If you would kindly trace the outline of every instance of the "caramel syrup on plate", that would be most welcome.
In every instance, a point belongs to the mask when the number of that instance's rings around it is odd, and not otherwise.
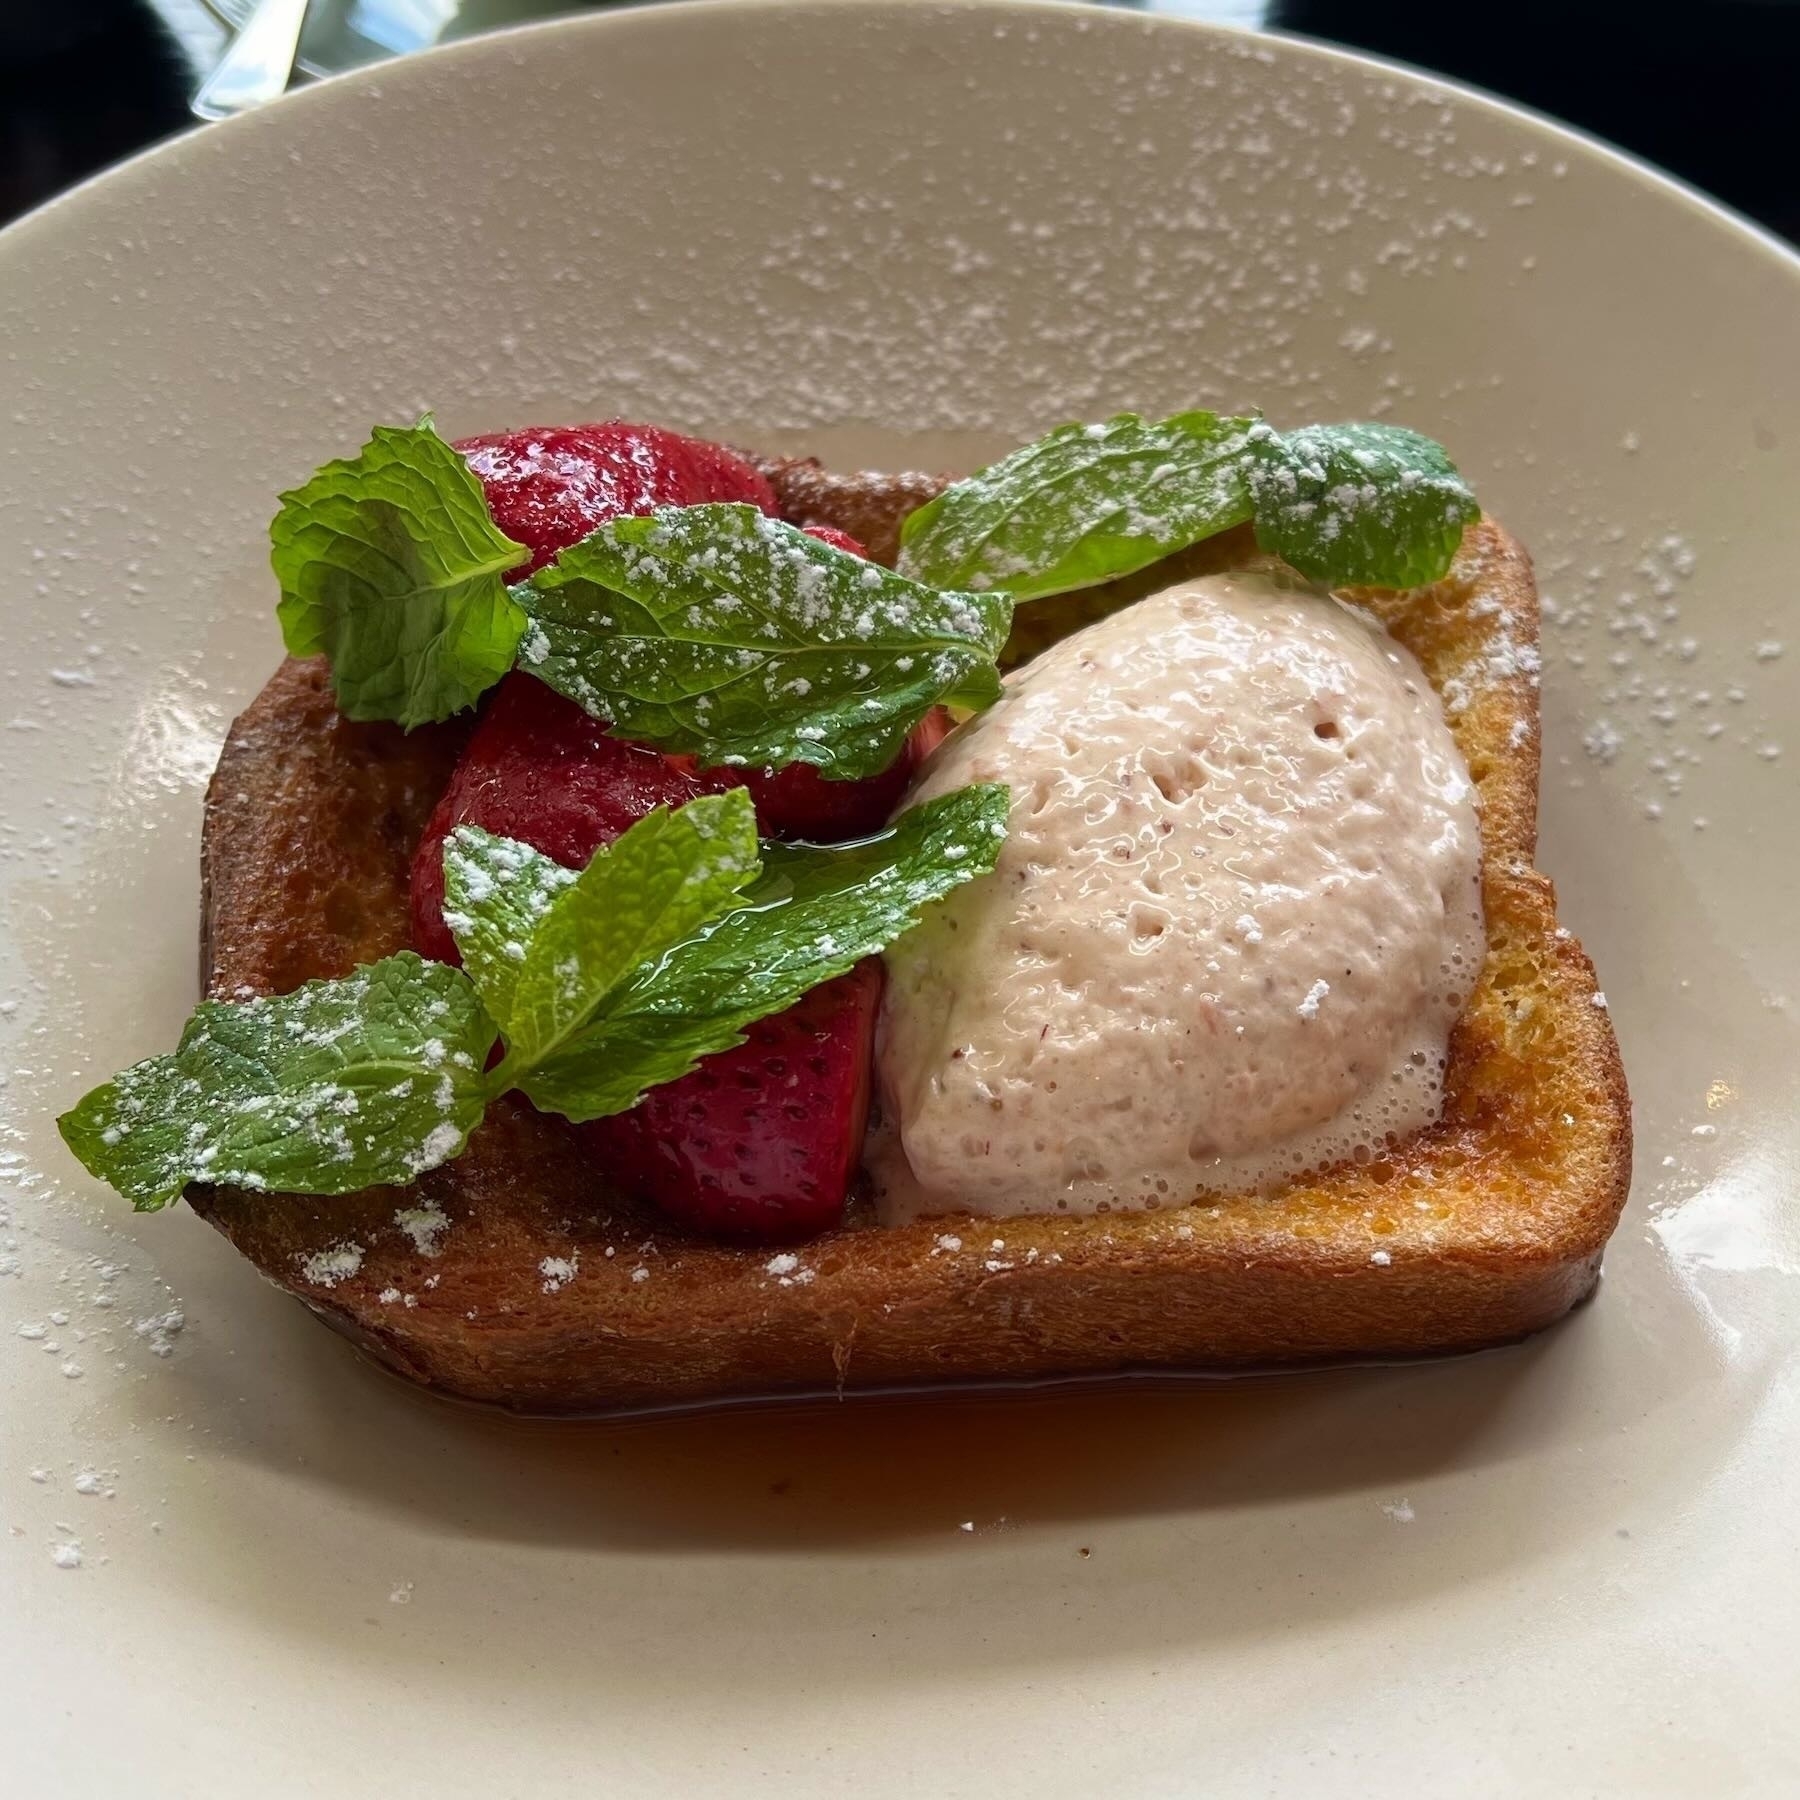
[[[1458,1418],[1477,1419],[1520,1378],[1543,1339],[1527,1345],[1445,1359],[1218,1376],[1151,1373],[1002,1386],[964,1386],[747,1401],[585,1420],[528,1418],[427,1395],[402,1382],[452,1461],[469,1459],[471,1508],[495,1510],[495,1527],[512,1536],[528,1512],[534,1532],[602,1547],[827,1552],[1044,1527],[1068,1532],[1070,1554],[1104,1548],[1104,1524],[1127,1516],[1261,1503],[1273,1494],[1390,1485],[1411,1465],[1435,1461]]]

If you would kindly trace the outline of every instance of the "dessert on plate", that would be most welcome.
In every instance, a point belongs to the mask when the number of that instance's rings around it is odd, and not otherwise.
[[[1541,1328],[1590,1292],[1629,1180],[1629,1105],[1603,996],[1533,862],[1538,757],[1537,604],[1529,561],[1430,440],[1385,424],[1301,427],[1195,412],[1062,427],[965,479],[830,471],[619,420],[443,441],[430,423],[387,429],[283,498],[271,534],[288,660],[231,730],[206,803],[202,940],[206,996],[177,1046],[89,1094],[61,1122],[76,1155],[143,1209],[184,1196],[262,1270],[387,1364],[442,1391],[528,1410],[577,1412],[758,1393],[1156,1368],[1224,1368],[1473,1348]]]

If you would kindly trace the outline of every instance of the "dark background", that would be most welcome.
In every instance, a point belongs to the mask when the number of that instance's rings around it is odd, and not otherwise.
[[[1796,152],[1796,112],[1800,110],[1800,0],[1643,0],[1636,5],[1527,0],[1505,5],[1458,4],[1458,0],[1277,0],[1262,6],[1239,0],[1184,0],[1161,7],[1145,7],[1298,32],[1407,61],[1525,102],[1627,147],[1698,185],[1791,238],[1800,239],[1800,156]],[[13,217],[95,170],[192,125],[186,106],[196,73],[146,0],[0,0],[0,220]]]

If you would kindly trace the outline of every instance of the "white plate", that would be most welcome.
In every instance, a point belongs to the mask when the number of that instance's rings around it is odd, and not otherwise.
[[[1800,513],[1800,269],[1786,251],[1642,169],[1517,112],[1337,53],[1116,14],[887,3],[630,11],[478,42],[334,84],[172,145],[61,202],[0,238],[7,690],[0,704],[0,1131],[0,1360],[0,1727],[9,1792],[165,1796],[661,1794],[1778,1794],[1800,1784],[1793,1488],[1800,1256],[1795,1187]],[[450,433],[613,412],[879,462],[969,458],[1070,415],[1258,402],[1282,420],[1381,413],[1444,437],[1494,509],[1534,546],[1549,596],[1543,860],[1606,977],[1639,1109],[1639,1182],[1594,1306],[1524,1347],[1456,1363],[1160,1391],[849,1405],[616,1427],[528,1429],[432,1405],[365,1367],[185,1212],[139,1222],[75,1171],[48,1121],[94,1078],[169,1042],[192,997],[199,795],[223,728],[278,658],[263,534],[276,488],[429,404]],[[180,1308],[173,1341],[142,1324]]]

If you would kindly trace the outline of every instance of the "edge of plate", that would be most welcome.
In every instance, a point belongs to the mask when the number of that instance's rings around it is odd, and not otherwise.
[[[79,182],[0,229],[0,273],[7,258],[100,190],[122,189],[195,155],[215,154],[195,147],[269,128],[269,119],[290,117],[297,109],[342,104],[364,87],[421,79],[453,61],[482,59],[538,37],[671,28],[677,19],[703,21],[709,15],[821,10],[827,0],[662,0],[657,3],[520,23],[344,72],[299,88],[268,106],[211,124],[191,126]],[[1800,249],[1716,197],[1609,141],[1524,104],[1416,65],[1279,30],[1263,31],[1178,15],[1125,12],[1099,6],[1073,7],[1068,0],[932,0],[931,10],[942,17],[978,13],[1023,15],[1068,25],[1077,15],[1086,30],[1196,33],[1220,42],[1256,42],[1408,82],[1510,118],[1555,142],[1579,151],[1658,191],[1757,249],[1800,280]],[[828,0],[833,12],[868,11],[915,18],[924,10],[920,0]]]

